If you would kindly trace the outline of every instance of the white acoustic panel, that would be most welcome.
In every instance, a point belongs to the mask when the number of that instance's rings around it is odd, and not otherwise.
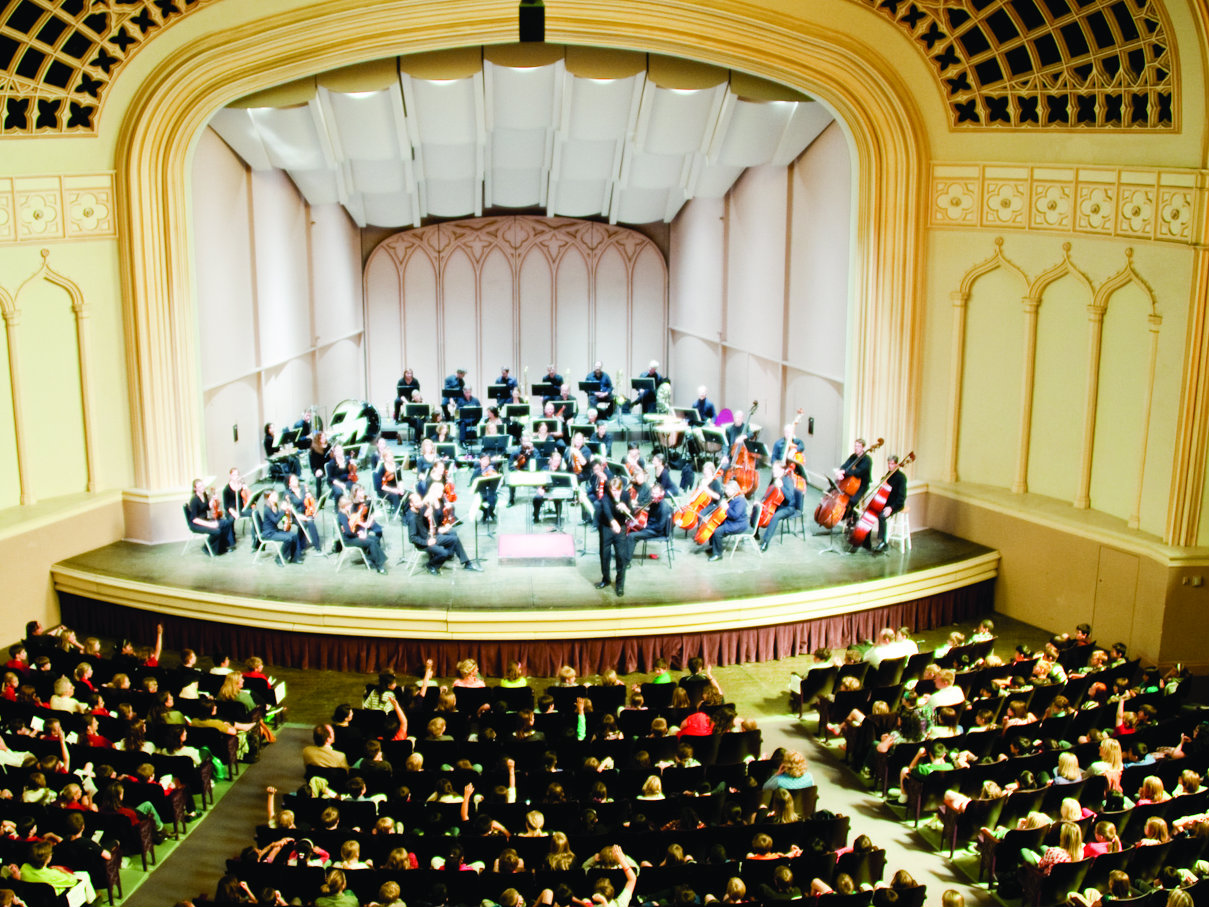
[[[317,170],[329,166],[333,163],[324,152],[323,142],[316,125],[313,107],[309,105],[286,108],[260,108],[249,111],[267,150],[269,159],[273,167],[286,170]]]

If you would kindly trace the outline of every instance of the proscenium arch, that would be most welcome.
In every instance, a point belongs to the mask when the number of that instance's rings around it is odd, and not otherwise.
[[[198,377],[190,242],[187,214],[189,159],[196,139],[212,113],[227,102],[266,87],[368,59],[478,44],[509,43],[516,40],[516,6],[496,0],[386,0],[367,10],[359,0],[336,0],[321,7],[258,19],[236,32],[219,32],[194,40],[171,56],[142,82],[123,120],[117,150],[120,253],[136,486],[161,491],[183,487],[202,469],[202,411]],[[546,9],[546,38],[552,42],[633,49],[676,55],[743,70],[806,91],[829,106],[846,129],[855,162],[854,237],[849,286],[854,328],[848,379],[848,432],[875,431],[895,439],[905,449],[915,446],[916,406],[912,391],[918,380],[925,149],[922,122],[896,72],[869,47],[849,35],[819,27],[804,35],[797,19],[757,12],[735,0],[721,0],[706,7],[681,0],[652,0],[637,7],[626,0],[578,0]]]

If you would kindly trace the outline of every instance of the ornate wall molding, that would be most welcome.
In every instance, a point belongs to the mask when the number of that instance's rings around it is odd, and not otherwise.
[[[1147,318],[1149,361],[1146,376],[1139,376],[1146,387],[1141,418],[1136,429],[1141,440],[1139,461],[1133,487],[1132,508],[1127,520],[1130,529],[1139,529],[1143,484],[1158,355],[1158,334],[1162,323],[1153,289],[1134,267],[1132,248],[1125,249],[1125,265],[1097,286],[1072,260],[1070,243],[1063,243],[1059,260],[1032,279],[1003,253],[1003,237],[996,237],[993,256],[971,266],[951,295],[954,308],[951,355],[949,428],[945,478],[950,482],[958,482],[957,463],[963,395],[963,375],[968,303],[975,283],[987,273],[1003,270],[1018,278],[1027,291],[1021,300],[1021,315],[1024,320],[1024,352],[1021,369],[1021,409],[1017,442],[1016,473],[1011,490],[1014,494],[1028,492],[1027,484],[1036,362],[1038,312],[1049,286],[1067,276],[1081,283],[1092,301],[1087,307],[1088,327],[1086,383],[1079,476],[1072,506],[1078,509],[1089,509],[1100,379],[1104,316],[1115,293],[1129,286],[1138,289],[1150,303]]]
[[[30,242],[45,243],[49,241],[116,237],[113,173],[105,173],[14,177],[0,177],[0,245]]]
[[[23,0],[8,3],[0,18],[0,137],[96,133],[96,118],[110,83],[144,44],[174,22],[211,0]]]
[[[931,64],[952,125],[961,128],[1176,130],[1179,125],[1174,33],[1159,0],[868,0],[856,1],[881,13],[903,29]]]
[[[1209,173],[1205,171],[1087,166],[1060,167],[1020,165],[932,164],[929,222],[932,227],[978,227],[999,230],[1036,231],[1193,245],[1200,236]]]

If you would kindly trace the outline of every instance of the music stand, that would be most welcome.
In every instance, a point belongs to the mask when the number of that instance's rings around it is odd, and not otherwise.
[[[279,448],[283,448],[291,446],[297,447],[297,442],[302,432],[301,428],[291,428],[283,431],[280,437]]]
[[[505,384],[493,384],[488,387],[487,395],[489,399],[504,400],[511,397],[511,390],[509,386]]]
[[[446,387],[442,389],[442,398],[447,401],[449,400],[463,395],[463,388],[454,388]]]
[[[552,439],[549,439],[539,444],[537,443],[534,444],[535,448],[543,459],[548,459],[551,453],[555,450],[557,445],[556,441]]]
[[[745,448],[756,456],[760,463],[767,462],[770,456],[769,450],[763,442],[749,437],[745,441]]]
[[[631,385],[634,391],[655,393],[656,388],[655,378],[647,376],[637,377],[631,379]]]
[[[604,452],[603,446],[603,442],[597,440],[589,439],[584,442],[584,448],[590,450],[594,456],[603,456]]]
[[[556,418],[540,418],[532,420],[530,427],[530,432],[535,435],[542,424],[545,424],[548,432],[553,432],[558,430],[560,421]]]
[[[426,418],[431,414],[431,404],[424,402],[416,403],[412,403],[406,403],[404,407],[404,415],[406,419]]]
[[[470,487],[471,499],[477,504],[472,509],[475,528],[475,556],[472,561],[477,564],[480,562],[478,534],[479,526],[482,521],[482,493],[484,489],[493,490],[497,497],[497,508],[499,488],[503,476],[498,474],[490,477],[481,476],[473,480]],[[494,538],[494,531],[488,527],[487,532],[488,538]]]
[[[435,422],[425,422],[423,436],[426,439],[435,439],[438,432],[438,426],[443,425],[449,426],[449,423]]]
[[[528,419],[530,414],[530,404],[526,403],[511,403],[504,406],[504,418],[513,421]]]
[[[601,389],[601,384],[600,380],[590,379],[578,382],[578,389],[582,392],[594,397]]]
[[[444,442],[435,445],[438,458],[452,460],[456,457],[456,445],[452,442]]]
[[[697,409],[693,407],[673,407],[673,412],[688,423],[690,427],[696,427],[704,424]]]
[[[509,438],[505,435],[490,435],[482,437],[481,452],[496,452],[505,453],[507,450]]]
[[[545,495],[546,500],[554,503],[556,516],[555,527],[554,531],[560,531],[562,527],[562,517],[563,503],[574,499],[577,479],[574,474],[568,473],[555,472],[550,474],[550,480],[549,489]]]
[[[533,396],[548,397],[557,397],[561,391],[561,385],[545,383],[534,383],[531,388],[531,392]]]

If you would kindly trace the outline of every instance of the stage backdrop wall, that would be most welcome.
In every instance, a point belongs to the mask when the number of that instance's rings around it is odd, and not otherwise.
[[[324,419],[341,399],[363,397],[362,317],[358,230],[339,205],[308,206],[284,172],[252,172],[209,128],[201,134],[193,165],[193,215],[199,346],[205,406],[206,471],[222,478],[232,465],[247,473],[263,460],[262,429],[265,422],[291,423],[305,407],[316,405]]]
[[[450,222],[399,233],[384,240],[370,255],[364,271],[368,374],[371,399],[384,414],[392,410],[396,382],[406,367],[414,369],[427,401],[437,400],[441,379],[461,367],[479,399],[506,365],[519,380],[526,365],[529,383],[538,381],[553,362],[578,395],[576,386],[598,358],[615,380],[624,371],[626,389],[636,369],[645,369],[651,359],[666,361],[668,291],[666,262],[654,243],[641,234],[625,228],[574,219],[533,216],[502,216]]]

